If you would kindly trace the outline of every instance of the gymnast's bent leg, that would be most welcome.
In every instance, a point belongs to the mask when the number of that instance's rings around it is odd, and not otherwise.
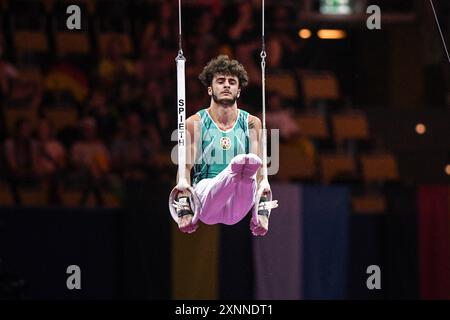
[[[226,168],[220,173],[216,177],[202,180],[194,187],[196,192],[202,203],[202,208],[199,215],[199,219],[206,224],[214,224],[221,223],[229,225],[235,224],[244,218],[253,205],[256,189],[256,174],[262,163],[261,159],[256,154],[241,154],[234,157]]]

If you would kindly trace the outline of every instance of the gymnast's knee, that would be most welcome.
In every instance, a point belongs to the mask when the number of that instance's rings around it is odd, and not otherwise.
[[[257,155],[251,154],[242,154],[233,158],[230,164],[230,171],[233,176],[234,180],[244,180],[247,182],[251,182],[256,179],[256,174],[258,170],[261,166],[261,159]]]
[[[239,154],[232,158],[230,162],[232,164],[249,164],[259,166],[257,165],[261,166],[262,165],[262,161],[260,157],[255,154],[251,153],[247,154]]]

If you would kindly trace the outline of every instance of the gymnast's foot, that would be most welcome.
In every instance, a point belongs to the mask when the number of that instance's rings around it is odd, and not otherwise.
[[[192,233],[196,231],[198,227],[198,224],[193,224],[192,221],[194,215],[190,205],[189,197],[185,196],[180,196],[176,202],[175,200],[175,205],[178,217],[178,226],[181,231],[187,233]]]
[[[258,209],[258,222],[259,223],[255,224],[252,219],[251,224],[251,230],[253,235],[256,236],[263,236],[268,232],[269,220],[270,213],[268,209],[264,206],[264,203],[268,201],[268,199],[265,195],[260,198],[260,203]]]
[[[256,225],[252,223],[251,231],[254,236],[265,236],[268,231],[269,217],[267,216],[258,215],[258,224]]]
[[[258,221],[256,225],[251,219],[250,229],[251,229],[253,235],[258,236],[265,236],[268,231],[269,224],[269,220],[271,209],[278,207],[278,201],[276,200],[269,201],[267,194],[263,194],[260,199],[257,212],[258,216]]]

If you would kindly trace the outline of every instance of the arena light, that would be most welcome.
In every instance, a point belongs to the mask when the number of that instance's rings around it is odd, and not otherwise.
[[[343,30],[337,29],[322,29],[318,31],[317,34],[320,39],[343,39],[347,37],[347,33]]]
[[[418,123],[415,128],[416,133],[420,135],[421,135],[425,134],[426,130],[426,126],[422,123]]]
[[[351,1],[349,0],[320,0],[320,12],[323,14],[332,14],[336,15],[343,14],[349,14],[353,12]]]
[[[299,37],[303,39],[309,39],[312,35],[311,31],[308,29],[300,29],[298,33]]]
[[[450,164],[447,164],[445,167],[445,173],[450,176]]]

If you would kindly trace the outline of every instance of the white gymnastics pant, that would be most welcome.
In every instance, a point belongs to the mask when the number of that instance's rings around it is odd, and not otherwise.
[[[214,178],[207,178],[200,181],[193,187],[202,204],[202,208],[199,214],[199,219],[206,224],[215,224],[220,223],[228,225],[232,225],[241,221],[254,205],[254,201],[257,188],[256,181],[256,174],[262,163],[261,159],[256,154],[240,154],[233,158],[228,166]]]

